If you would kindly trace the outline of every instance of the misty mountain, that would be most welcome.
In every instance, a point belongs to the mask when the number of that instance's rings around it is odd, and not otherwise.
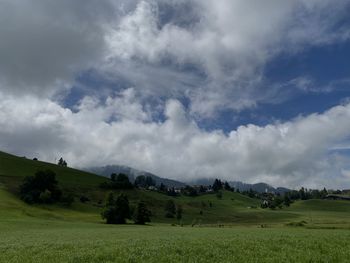
[[[96,174],[101,176],[108,177],[113,173],[123,173],[128,175],[130,181],[134,182],[136,177],[141,175],[146,176],[151,176],[155,181],[157,185],[163,184],[169,187],[175,187],[179,188],[188,185],[201,185],[208,186],[213,184],[215,178],[201,178],[190,181],[186,183],[161,177],[151,173],[126,166],[120,165],[109,165],[101,167],[94,167],[85,169],[85,170]],[[241,191],[247,191],[250,189],[260,193],[269,192],[282,194],[291,190],[283,187],[278,187],[276,188],[268,184],[264,183],[249,184],[238,181],[229,181],[229,184],[236,189],[238,189]]]
[[[134,182],[137,176],[149,176],[153,178],[156,183],[156,185],[160,185],[162,183],[167,186],[170,187],[184,187],[186,184],[178,181],[160,177],[151,173],[144,171],[143,171],[126,166],[120,165],[106,165],[108,166],[86,168],[85,170],[89,172],[91,172],[101,176],[108,177],[113,173],[119,174],[120,173],[126,174],[131,182]]]

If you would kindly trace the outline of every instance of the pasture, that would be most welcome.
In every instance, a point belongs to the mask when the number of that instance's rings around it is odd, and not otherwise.
[[[309,229],[301,227],[290,227],[264,228],[240,226],[228,227],[186,227],[159,225],[139,226],[131,225],[115,226],[100,224],[43,220],[2,221],[0,227],[0,262],[131,262],[348,262],[350,255],[350,229]]]

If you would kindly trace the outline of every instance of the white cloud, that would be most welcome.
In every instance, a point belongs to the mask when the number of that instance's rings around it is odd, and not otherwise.
[[[52,161],[62,155],[73,165],[80,166],[120,163],[182,180],[198,177],[217,176],[230,180],[261,181],[290,186],[307,184],[339,186],[346,181],[346,157],[327,150],[349,136],[349,104],[333,108],[323,114],[306,116],[288,122],[261,127],[253,125],[243,126],[226,135],[220,130],[210,132],[201,130],[193,119],[214,116],[222,109],[237,110],[254,107],[261,101],[268,100],[283,101],[273,96],[281,89],[273,86],[265,90],[258,89],[264,80],[263,72],[265,64],[280,53],[295,53],[314,45],[325,45],[350,39],[349,29],[339,23],[348,14],[349,0],[334,1],[302,0],[230,1],[198,0],[100,1],[86,0],[68,1],[0,0],[0,149]],[[91,68],[113,83],[124,83],[122,90],[103,93],[112,95],[105,99],[95,96],[85,96],[72,111],[59,105],[53,98],[53,93],[71,88],[79,74]],[[286,85],[294,85],[303,90],[311,90],[307,77],[293,80]],[[165,116],[165,121],[154,121],[155,109]],[[178,98],[188,99],[190,110],[185,110]],[[336,179],[329,174],[337,175]]]
[[[103,57],[105,51],[104,28],[115,15],[111,1],[74,1],[64,0],[60,1],[50,0],[39,1],[33,0],[24,1],[20,0],[0,0],[0,89],[20,94],[27,93],[35,93],[39,95],[46,95],[51,94],[53,89],[61,89],[74,80],[75,74],[93,65]]]
[[[61,156],[68,160],[69,164],[80,167],[110,164],[123,164],[150,171],[165,177],[184,180],[202,177],[220,177],[227,180],[241,180],[247,182],[263,181],[277,185],[294,187],[302,185],[315,186],[349,187],[350,185],[342,174],[348,157],[337,154],[330,154],[328,150],[350,136],[350,105],[337,106],[322,114],[314,114],[283,123],[278,123],[260,127],[255,125],[241,126],[227,134],[219,130],[210,132],[202,130],[188,117],[184,108],[177,100],[168,100],[164,113],[167,119],[163,122],[153,122],[134,96],[133,90],[128,90],[122,94],[108,98],[102,106],[89,98],[84,99],[75,113],[48,100],[27,97],[21,100],[8,96],[1,96],[0,116],[1,136],[0,149],[31,157],[35,155],[44,160],[52,161]],[[111,122],[105,121],[113,119],[113,116],[119,116]],[[134,117],[129,116],[133,112]]]
[[[335,6],[333,1],[301,0],[278,1],[274,0],[261,1],[227,0],[218,1],[210,0],[206,1],[198,0],[185,1],[181,0],[106,1],[55,1],[51,0],[45,1],[0,0],[0,89],[19,94],[36,94],[42,96],[52,95],[56,91],[70,88],[74,83],[75,78],[83,71],[92,68],[103,75],[116,81],[124,81],[139,90],[142,95],[169,99],[185,97],[190,100],[192,113],[198,117],[209,117],[223,109],[239,110],[256,106],[256,104],[267,99],[266,94],[258,89],[263,78],[262,72],[266,63],[277,54],[281,52],[297,52],[311,45],[322,45],[347,40],[350,34],[348,28],[339,26],[335,27],[347,14],[349,0],[339,0]]]
[[[333,1],[278,1],[274,0],[253,2],[224,0],[219,2],[212,0],[206,1],[197,0],[190,1],[192,8],[188,8],[188,14],[194,17],[192,21],[184,26],[177,22],[175,14],[171,20],[161,23],[160,14],[165,6],[159,5],[164,1],[140,1],[135,9],[122,18],[117,26],[110,31],[107,37],[107,42],[111,48],[110,58],[123,59],[123,63],[130,61],[141,61],[147,65],[156,65],[160,68],[164,67],[163,61],[171,62],[173,70],[181,70],[189,64],[192,65],[204,75],[206,80],[186,87],[179,85],[179,89],[191,99],[192,112],[206,117],[222,109],[231,109],[238,110],[255,106],[257,102],[267,98],[257,88],[261,83],[263,67],[269,60],[281,52],[294,53],[313,45],[324,45],[348,39],[350,31],[346,28],[334,29],[338,22],[346,16],[348,1],[339,1],[335,6]],[[182,1],[172,1],[172,9],[183,11],[181,7],[186,4]],[[165,93],[169,91],[167,86],[162,85]],[[183,21],[181,13],[178,20]],[[155,74],[155,78],[163,78]]]

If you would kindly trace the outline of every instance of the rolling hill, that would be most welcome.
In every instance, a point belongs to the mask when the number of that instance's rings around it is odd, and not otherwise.
[[[55,220],[84,221],[98,223],[102,222],[100,214],[105,198],[109,191],[101,189],[99,185],[109,179],[95,174],[40,161],[35,161],[5,153],[0,151],[0,197],[2,201],[0,205],[0,221],[5,219],[36,220],[43,219]],[[318,200],[298,201],[288,208],[272,210],[260,208],[260,200],[248,197],[239,193],[224,191],[221,199],[214,194],[206,194],[195,197],[191,197],[182,195],[178,197],[171,197],[159,192],[144,190],[135,189],[115,192],[123,192],[127,195],[132,206],[142,199],[152,211],[152,221],[160,223],[179,223],[174,219],[165,218],[164,208],[167,201],[171,199],[177,204],[181,205],[184,209],[182,224],[241,224],[245,225],[280,224],[302,220],[321,225],[328,221],[338,224],[350,224],[350,203],[346,201]],[[32,175],[38,170],[45,170],[50,169],[56,173],[60,187],[74,195],[75,200],[71,207],[65,207],[61,205],[28,205],[20,200],[18,194],[18,188],[25,176]],[[83,195],[91,200],[83,204],[78,200]]]

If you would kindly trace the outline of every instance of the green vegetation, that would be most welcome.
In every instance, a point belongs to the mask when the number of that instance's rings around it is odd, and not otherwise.
[[[174,262],[329,262],[347,262],[350,255],[350,231],[338,230],[313,230],[292,227],[278,228],[247,228],[243,227],[225,228],[192,227],[151,226],[143,226],[127,225],[117,226],[98,224],[57,222],[53,221],[39,221],[41,222],[12,223],[0,224],[0,262],[31,262],[35,263],[46,262]]]
[[[196,195],[192,195],[193,189],[189,188],[186,195],[170,196],[166,194],[143,189],[113,190],[112,198],[108,198],[112,190],[99,187],[102,183],[114,181],[99,176],[66,167],[0,153],[0,262],[168,262],[312,262],[346,262],[350,255],[350,201],[313,199],[295,201],[282,209],[261,209],[260,200],[233,191],[226,186],[218,189],[221,195],[218,199],[216,192]],[[47,204],[46,202],[30,205],[20,199],[19,187],[26,176],[33,176],[37,171],[51,169],[56,174],[57,186],[64,192],[71,193],[75,200],[69,208],[61,203]],[[128,204],[133,212],[133,221],[130,215],[124,215],[126,225],[106,225],[100,214],[108,208],[116,209],[116,197],[127,196]],[[44,200],[50,196],[44,191],[40,198]],[[142,224],[152,220],[147,226],[138,226],[133,223]],[[166,216],[167,212],[171,213],[171,217]]]

